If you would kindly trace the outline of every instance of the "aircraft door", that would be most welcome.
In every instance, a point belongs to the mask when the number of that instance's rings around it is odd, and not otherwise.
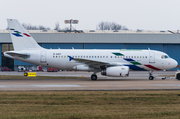
[[[42,63],[46,63],[47,62],[46,59],[46,51],[41,51],[40,62]]]
[[[149,57],[149,63],[155,63],[155,53],[154,52],[150,52]]]

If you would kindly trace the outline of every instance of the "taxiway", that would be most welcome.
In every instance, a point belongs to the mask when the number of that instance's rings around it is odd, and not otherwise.
[[[99,73],[98,76],[99,77],[97,81],[93,81],[86,77],[91,77],[91,73],[83,72],[37,72],[37,76],[57,76],[61,77],[64,76],[68,77],[72,77],[72,78],[65,79],[67,78],[53,79],[22,79],[0,80],[0,91],[19,91],[44,90],[179,90],[180,88],[180,81],[176,80],[173,76],[175,73],[174,71],[162,72],[154,72],[154,76],[157,77],[153,80],[148,80],[148,72],[135,72],[131,71],[129,77],[120,77],[122,78],[115,77],[111,77],[101,76]],[[0,75],[23,75],[23,72],[0,72]],[[163,78],[164,76],[168,76],[166,80],[162,80],[162,76]],[[80,77],[82,78],[74,78],[73,80],[73,77]]]

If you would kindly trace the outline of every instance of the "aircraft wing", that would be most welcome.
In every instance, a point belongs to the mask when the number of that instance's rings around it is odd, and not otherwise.
[[[120,63],[116,63],[118,62],[111,63],[103,61],[99,61],[87,59],[75,58],[74,58],[70,56],[67,57],[69,57],[69,61],[73,60],[79,62],[77,63],[82,63],[87,65],[91,67],[98,68],[105,66],[122,66],[122,64]]]
[[[26,58],[30,57],[30,54],[24,53],[14,52],[8,51],[10,52],[6,51],[8,52],[4,52],[4,55],[9,55],[13,57],[17,57]]]

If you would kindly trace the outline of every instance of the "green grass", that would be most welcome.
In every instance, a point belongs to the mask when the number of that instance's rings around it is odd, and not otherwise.
[[[180,91],[19,91],[21,92],[15,91],[2,91],[0,94],[0,119],[24,119],[24,118],[28,119],[32,119],[36,118],[41,119],[57,119],[61,118],[70,119],[82,119],[86,118],[91,119],[108,119],[131,118],[144,118],[155,119],[160,118],[158,119],[180,118]]]

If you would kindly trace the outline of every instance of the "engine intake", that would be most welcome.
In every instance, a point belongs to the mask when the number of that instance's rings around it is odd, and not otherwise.
[[[103,75],[117,77],[124,77],[129,76],[129,67],[127,66],[116,66],[114,67],[109,67],[104,70],[101,71],[102,76]]]

